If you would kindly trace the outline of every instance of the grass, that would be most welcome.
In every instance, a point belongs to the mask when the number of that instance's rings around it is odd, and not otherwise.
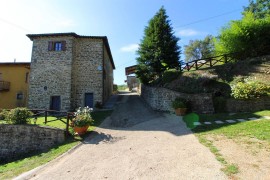
[[[265,110],[251,113],[247,113],[227,114],[226,113],[206,115],[204,114],[198,115],[197,119],[195,115],[188,115],[184,117],[184,120],[187,124],[192,130],[198,138],[201,143],[210,149],[211,152],[215,155],[217,160],[222,163],[224,167],[222,170],[229,176],[238,173],[239,169],[238,165],[230,163],[225,159],[218,149],[214,144],[215,139],[208,137],[218,136],[222,136],[231,139],[235,142],[240,144],[245,143],[251,145],[254,149],[266,148],[270,148],[270,120],[262,117],[266,116],[270,116],[270,110]],[[215,120],[242,119],[249,120],[247,119],[251,117],[255,117],[260,118],[260,120],[235,123],[231,124],[227,123],[221,124],[217,124],[213,123],[210,125],[190,126],[191,122],[188,122],[189,119],[194,122],[198,121],[202,123],[207,121],[210,122],[214,122]],[[254,143],[255,142],[251,140],[257,139],[261,142],[258,144]],[[190,116],[192,118],[185,118]],[[239,164],[240,168],[242,166]],[[264,144],[262,145],[260,143]]]
[[[5,164],[0,164],[0,179],[10,179],[17,176],[22,173],[42,165],[56,158],[70,149],[79,144],[82,139],[81,137],[75,137],[77,138],[69,137],[64,143],[54,147],[51,149],[45,152],[40,152],[33,154],[29,155],[27,158],[23,158],[16,161]],[[112,113],[112,111],[95,111],[97,112],[92,112],[92,117],[94,120],[94,125],[90,126],[88,130],[89,132],[93,130],[102,123],[104,119]],[[66,124],[61,121],[57,120],[56,122],[55,117],[48,117],[48,121],[46,125],[47,126],[55,127],[65,129],[66,125]],[[44,117],[40,117],[37,121],[37,125],[45,126],[44,121]],[[62,120],[66,121],[66,118]]]

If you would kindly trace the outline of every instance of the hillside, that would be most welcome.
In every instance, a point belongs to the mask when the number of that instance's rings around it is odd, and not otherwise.
[[[217,96],[223,96],[227,97],[230,96],[231,90],[231,85],[237,82],[242,81],[247,78],[253,80],[265,83],[270,85],[270,55],[266,56],[260,57],[239,61],[235,63],[229,63],[215,66],[210,68],[210,67],[195,71],[196,70],[183,72],[181,76],[174,80],[168,83],[163,84],[163,86],[169,89],[174,90],[179,92],[192,93],[213,93]]]

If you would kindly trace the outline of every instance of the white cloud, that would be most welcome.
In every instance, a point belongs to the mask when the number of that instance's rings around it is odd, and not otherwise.
[[[191,29],[183,29],[185,30],[180,30],[179,33],[181,36],[194,36],[202,34],[201,33],[195,30]]]
[[[132,44],[125,46],[120,49],[122,52],[134,52],[138,50],[139,46],[138,44]]]

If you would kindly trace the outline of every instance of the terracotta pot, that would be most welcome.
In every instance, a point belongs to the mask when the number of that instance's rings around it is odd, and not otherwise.
[[[88,126],[78,127],[75,126],[74,128],[73,126],[73,130],[80,135],[82,135],[86,133],[89,126],[88,124]]]
[[[176,109],[175,110],[175,114],[178,116],[182,116],[186,114],[187,108],[178,108]]]

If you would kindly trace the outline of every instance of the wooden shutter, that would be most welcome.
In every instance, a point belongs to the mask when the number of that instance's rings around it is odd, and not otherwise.
[[[53,43],[54,42],[50,41],[48,43],[48,51],[53,51]]]
[[[63,41],[61,42],[62,46],[62,51],[65,51],[66,49],[66,41]]]

